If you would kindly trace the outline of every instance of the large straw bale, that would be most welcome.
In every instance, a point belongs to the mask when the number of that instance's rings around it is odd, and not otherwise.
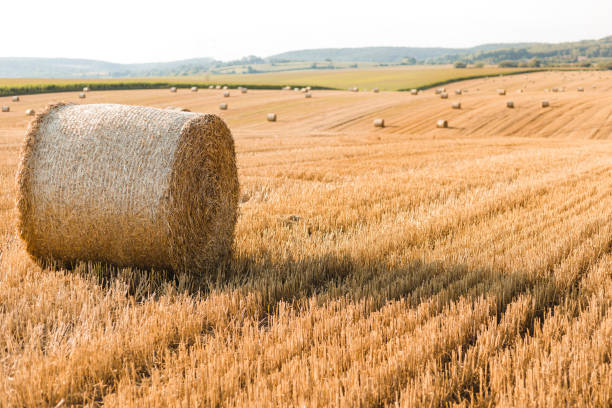
[[[44,263],[51,261],[68,266],[79,260],[145,268],[160,268],[197,273],[215,264],[231,248],[236,221],[239,191],[233,139],[225,123],[215,115],[180,112],[144,107],[106,104],[90,105],[57,104],[49,107],[32,121],[27,132],[17,179],[18,231],[32,257]]]

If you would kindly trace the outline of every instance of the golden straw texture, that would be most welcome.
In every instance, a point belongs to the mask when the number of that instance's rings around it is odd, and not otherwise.
[[[39,261],[58,261],[69,264],[82,260],[145,268],[165,268],[197,272],[214,264],[232,246],[239,191],[233,139],[225,123],[218,116],[112,104],[86,105],[57,104],[49,107],[35,118],[28,129],[21,163],[17,176],[19,221],[18,229],[29,253]]]

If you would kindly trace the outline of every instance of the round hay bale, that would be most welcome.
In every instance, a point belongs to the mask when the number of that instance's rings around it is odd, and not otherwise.
[[[223,85],[223,90],[227,90],[228,88],[228,87],[226,84],[224,87]]]
[[[374,127],[377,127],[384,128],[385,124],[384,123],[384,119],[380,119],[379,117],[379,119],[375,119],[373,123]]]
[[[502,95],[500,96],[506,95],[506,90],[504,89],[498,89],[497,91],[498,95]]]
[[[232,245],[239,192],[233,137],[225,124],[218,116],[170,111],[146,107],[105,104],[77,105],[56,104],[35,118],[28,128],[17,178],[18,231],[30,255],[43,263],[52,261],[67,265],[80,261],[101,262],[121,266],[168,269],[196,273],[216,264]]]
[[[461,109],[461,102],[456,102],[452,103],[452,108],[455,109]]]
[[[514,104],[513,101],[507,101],[506,104],[507,108],[514,108]]]
[[[170,92],[176,93],[177,92],[177,88],[175,87],[171,87],[170,90]]]
[[[584,92],[584,88],[582,87],[578,87],[577,90],[579,92]]]
[[[411,89],[411,95],[418,95],[418,90],[416,89]]]
[[[310,98],[313,96],[309,93],[306,93],[305,96],[305,98]]]
[[[10,112],[10,107],[8,106],[2,106],[1,109],[2,112]]]
[[[375,93],[379,93],[379,89],[377,88],[373,88],[373,92]]]
[[[219,109],[222,110],[227,110],[228,108],[228,104],[226,103],[222,103],[219,105]]]
[[[308,86],[306,87],[307,91],[311,91],[312,87],[311,89],[311,86]]]
[[[83,90],[83,92],[89,92],[90,88],[89,90],[89,87],[84,87]]]
[[[291,87],[290,86],[286,86],[281,89],[283,90],[291,90]]]
[[[25,113],[27,116],[31,116],[35,115],[35,111],[32,109],[27,109],[25,112]]]
[[[246,94],[248,92],[247,88],[242,87],[240,90],[242,94]]]
[[[216,85],[215,89],[221,89],[221,86],[220,85]]]
[[[267,114],[267,120],[271,122],[275,122],[277,119],[277,115],[274,113],[271,113]]]
[[[438,120],[436,125],[438,129],[439,128],[447,128],[448,126],[448,122],[445,120],[439,119],[441,120]]]
[[[300,89],[296,87],[295,86],[294,91],[298,92]]]
[[[86,98],[86,94],[82,92],[79,94],[79,98],[81,99],[85,99]]]
[[[225,91],[223,94],[224,97],[230,97],[230,93],[229,91]]]
[[[541,107],[544,108],[548,107],[550,106],[549,101],[544,100],[544,101],[541,102]]]
[[[444,92],[443,93],[442,92],[440,96],[441,98],[442,99],[448,99],[448,94]]]
[[[438,88],[438,89],[435,90],[435,94],[438,95],[442,93],[442,90]]]
[[[462,90],[460,89],[456,89],[455,92],[456,95],[462,95]]]
[[[559,92],[559,88],[552,88],[552,92],[556,93]]]
[[[18,96],[13,96],[12,98],[12,102],[18,102],[20,101],[20,97]]]
[[[196,92],[198,91],[198,87],[194,86],[192,87],[191,88],[191,92]]]

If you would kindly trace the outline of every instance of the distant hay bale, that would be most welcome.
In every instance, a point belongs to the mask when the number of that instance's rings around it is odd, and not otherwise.
[[[79,98],[81,99],[85,99],[86,98],[86,94],[82,92],[82,93],[79,94]]]
[[[552,88],[552,92],[556,92],[555,93],[559,92],[559,88]]]
[[[306,88],[302,88],[301,87],[300,92],[304,93],[308,92]]]
[[[412,94],[410,95],[418,95],[418,90],[416,89],[411,89],[410,93]]]
[[[457,89],[456,91],[455,89],[455,93],[456,95],[460,95],[462,94],[462,90],[461,89]]]
[[[1,109],[2,112],[10,112],[10,107],[8,106],[2,106]]]
[[[27,109],[25,112],[25,113],[27,116],[31,116],[35,115],[35,111],[32,109]]]
[[[215,89],[216,88],[217,89],[221,89],[221,86],[220,85],[216,85]]]
[[[222,103],[219,105],[219,109],[222,110],[227,110],[228,108],[228,104],[226,103]]]
[[[177,88],[175,87],[171,87],[170,90],[170,92],[176,93],[177,92]]]
[[[163,109],[173,111],[186,112],[191,112],[189,109],[181,107],[168,106]]]
[[[208,89],[214,89],[214,85],[210,85],[209,84]]]
[[[440,89],[436,89],[435,92],[436,95],[442,94],[442,90]]]
[[[579,92],[584,92],[584,88],[582,87],[578,87],[577,90]]]
[[[456,102],[452,103],[452,108],[455,109],[461,109],[461,102]]]
[[[541,102],[541,107],[544,108],[548,107],[550,106],[549,101],[544,100],[544,101]]]
[[[223,90],[227,90],[228,88],[228,87],[226,84],[224,87],[223,85]]]
[[[197,273],[215,265],[231,246],[236,222],[239,191],[233,139],[225,123],[218,116],[171,111],[146,107],[105,104],[82,105],[58,104],[49,107],[31,123],[27,133],[17,180],[18,231],[30,255],[43,263],[52,261],[67,265],[80,261],[99,262],[130,267],[168,269]]]
[[[229,91],[225,91],[223,94],[224,97],[230,97],[230,93]]]
[[[312,90],[311,86],[308,86],[306,87],[307,91],[311,91]]]
[[[448,98],[448,94],[444,92],[440,94],[441,99],[446,99]]]
[[[439,121],[438,119],[436,126],[439,128],[447,128],[448,126],[448,122],[445,120],[440,119]]]
[[[300,90],[297,86],[296,88],[295,86],[294,91],[298,92]]]
[[[290,86],[286,86],[281,89],[283,90],[291,90],[291,87]]]
[[[196,92],[198,91],[198,87],[194,86],[190,88],[191,92]]]
[[[18,102],[20,101],[20,97],[18,96],[13,96],[12,98],[12,102]]]
[[[359,92],[359,88],[358,87],[354,87],[350,89],[352,90],[350,91],[355,92]]]
[[[248,92],[247,88],[242,87],[240,90],[242,94],[246,94]]]
[[[277,115],[274,113],[268,113],[267,116],[267,120],[271,122],[275,122],[277,119]]]
[[[373,92],[376,93],[380,92],[379,91],[379,89],[377,88],[373,88]]]
[[[89,90],[89,87],[84,87],[83,90],[83,92],[89,92],[90,88]]]
[[[514,108],[514,102],[512,101],[507,101],[506,104],[507,108]]]
[[[379,118],[380,119],[375,119],[373,123],[374,127],[377,127],[384,128],[385,125],[384,120]]]
[[[305,96],[305,98],[310,98],[313,96],[309,93],[306,93]]]
[[[506,95],[506,90],[504,89],[498,89],[497,91],[498,95],[502,95],[500,96]]]

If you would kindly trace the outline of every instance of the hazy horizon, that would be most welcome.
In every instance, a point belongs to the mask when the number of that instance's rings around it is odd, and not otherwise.
[[[277,0],[257,3],[241,2],[202,4],[193,0],[178,2],[175,8],[138,1],[132,2],[106,1],[103,7],[94,8],[75,0],[59,0],[51,4],[37,0],[26,4],[14,2],[3,5],[3,14],[14,17],[3,23],[7,37],[0,51],[0,57],[69,58],[99,60],[117,63],[161,62],[206,57],[227,61],[250,55],[265,57],[284,52],[302,49],[370,47],[374,46],[466,48],[483,44],[529,42],[555,43],[602,38],[611,35],[609,19],[612,15],[612,2],[601,0],[585,0],[579,3],[563,4],[550,0],[536,2],[524,0],[493,6],[486,0],[473,0],[461,3],[442,1],[414,4],[400,4],[387,0],[377,1],[376,6],[314,0],[304,10],[294,11],[291,4]],[[20,15],[27,15],[27,20],[19,19]]]

